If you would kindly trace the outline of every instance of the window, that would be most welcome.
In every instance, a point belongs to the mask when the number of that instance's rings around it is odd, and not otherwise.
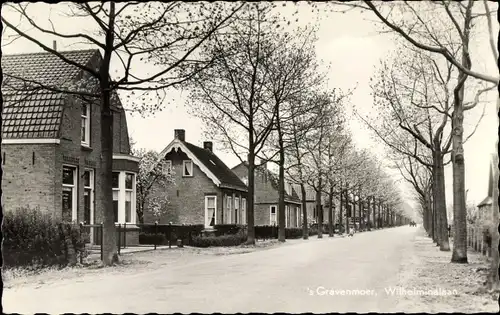
[[[226,223],[229,224],[231,223],[231,211],[232,197],[228,196],[227,195],[226,202]]]
[[[120,172],[113,172],[113,178],[112,182],[113,192],[113,204],[114,218],[116,224],[118,221],[119,200],[119,178]]]
[[[215,196],[205,196],[205,227],[208,228],[213,227],[216,223],[216,203],[217,197]]]
[[[270,206],[270,225],[276,225],[277,223],[277,207],[275,206]]]
[[[125,222],[127,223],[131,223],[132,213],[132,204],[134,189],[132,188],[136,185],[134,185],[134,174],[128,173],[126,173],[125,176]]]
[[[301,226],[301,210],[300,212],[301,208],[297,206],[296,207],[296,226],[299,227]]]
[[[285,212],[286,210],[285,215],[286,215],[285,222],[285,227],[290,227],[291,220],[290,215],[291,215],[290,210],[290,205],[286,205],[285,208]]]
[[[239,197],[235,197],[234,204],[234,222],[235,224],[239,224],[239,206],[240,199]]]
[[[89,146],[90,146],[90,104],[84,103],[82,103],[81,124],[81,141],[82,145]]]
[[[183,176],[193,176],[193,166],[192,161],[183,161]]]
[[[246,199],[244,198],[242,198],[241,203],[241,224],[246,224]]]
[[[62,216],[64,221],[73,221],[77,219],[77,168],[73,166],[63,166],[62,193]]]
[[[162,173],[165,174],[170,175],[172,171],[172,161],[168,160],[165,160],[162,164]]]
[[[84,192],[84,220],[85,224],[93,224],[94,218],[94,212],[93,214],[94,206],[93,204],[94,200],[94,174],[93,170],[85,170],[83,178]]]
[[[113,172],[113,206],[115,222],[118,223],[135,223],[136,216],[135,212],[136,206],[136,178],[134,173],[125,172]]]

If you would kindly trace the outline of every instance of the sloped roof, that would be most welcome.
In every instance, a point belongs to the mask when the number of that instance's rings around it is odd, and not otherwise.
[[[492,198],[489,196],[486,197],[486,198],[477,205],[477,207],[480,207],[488,205],[492,205]]]
[[[53,138],[58,137],[61,124],[64,101],[67,94],[44,90],[27,88],[30,80],[48,86],[57,88],[78,78],[82,70],[65,62],[58,57],[48,52],[40,53],[31,53],[3,55],[1,65],[4,76],[2,83],[3,109],[2,116],[3,121],[2,128],[2,137],[14,139],[37,138]],[[60,51],[62,55],[71,60],[83,65],[88,65],[92,57],[100,52],[93,50]],[[26,80],[21,80],[18,77]]]
[[[256,171],[265,172],[266,176],[269,180],[271,184],[272,188],[279,192],[279,176],[273,172],[269,170],[262,165],[255,165],[255,169]],[[285,201],[298,202],[302,201],[301,200],[298,195],[292,184],[292,193],[293,194],[289,195],[285,188]],[[248,167],[248,163],[246,162],[242,162],[231,169],[236,169],[242,165],[246,167]]]
[[[182,141],[183,144],[196,156],[199,161],[219,179],[222,185],[229,186],[234,186],[238,188],[242,189],[246,191],[247,187],[233,171],[211,151],[207,149],[202,148],[188,142]]]

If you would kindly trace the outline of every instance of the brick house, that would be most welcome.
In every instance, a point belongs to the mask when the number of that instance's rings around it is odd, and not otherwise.
[[[218,224],[246,224],[246,209],[247,187],[213,152],[213,142],[205,141],[202,148],[186,141],[184,129],[175,129],[174,134],[174,139],[160,154],[161,162],[164,168],[173,175],[175,184],[159,189],[153,189],[152,195],[158,196],[165,196],[169,201],[160,217],[156,217],[149,211],[147,205],[144,214],[144,221],[152,223],[157,219],[162,224],[172,222],[172,224],[203,224],[207,230]]]
[[[473,227],[475,243],[473,246],[480,251],[485,252],[491,249],[491,244],[487,241],[491,242],[491,237],[492,233],[496,233],[496,230],[500,222],[494,222],[493,211],[498,211],[498,207],[497,203],[494,210],[494,196],[494,189],[497,189],[495,183],[495,178],[498,178],[498,155],[493,153],[489,165],[488,193],[487,197],[480,202],[477,206],[476,218]]]
[[[306,196],[306,206],[308,219],[308,223],[311,224],[317,223],[318,219],[318,212],[316,206],[316,192],[311,186],[307,185],[305,186]],[[323,193],[322,196],[323,222],[326,223],[328,219],[328,212],[329,208],[328,201],[328,196]],[[302,194],[300,185],[294,184],[293,186],[294,190],[298,193],[298,197],[301,202],[302,198]],[[334,203],[336,200],[334,197]],[[334,207],[335,209],[335,202]]]
[[[268,164],[264,163],[255,167],[255,203],[254,207],[255,225],[278,225],[278,205],[279,201],[278,176],[266,168]],[[302,223],[301,202],[298,195],[290,183],[285,182],[285,227],[301,227]],[[248,165],[245,161],[232,168],[233,172],[247,184]]]
[[[73,95],[54,92],[47,89],[28,90],[20,86],[22,82],[10,76],[29,78],[46,86],[57,87],[68,82],[78,82],[84,75],[80,69],[67,63],[51,53],[32,53],[26,54],[2,55],[2,69],[4,73],[4,80],[2,84],[3,107],[2,116],[2,162],[3,172],[2,185],[4,210],[13,211],[21,207],[39,208],[43,212],[49,213],[64,221],[83,222],[90,224],[103,222],[103,209],[99,208],[100,194],[96,194],[102,184],[100,164],[101,148],[100,107],[99,103]],[[133,225],[136,216],[135,205],[135,183],[139,159],[130,155],[130,148],[125,111],[116,96],[112,106],[114,126],[113,147],[113,170],[114,184],[113,193],[115,220],[118,223],[130,223],[131,230],[138,230]],[[93,68],[101,57],[99,50],[78,50],[61,52],[66,58]],[[134,233],[130,233],[129,245],[133,243]]]

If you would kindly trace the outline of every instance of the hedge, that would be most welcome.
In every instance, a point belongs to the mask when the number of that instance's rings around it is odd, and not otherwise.
[[[232,235],[244,232],[244,227],[243,225],[233,224],[219,224],[214,226],[215,234],[217,236],[228,235]]]
[[[79,226],[71,223],[64,223],[41,211],[37,208],[33,209],[27,208],[20,208],[15,211],[9,211],[4,213],[4,219],[2,224],[3,242],[2,246],[3,258],[3,264],[6,268],[19,267],[28,267],[37,268],[57,265],[62,266],[76,264],[78,255],[85,255],[85,239],[87,235],[84,231],[80,231]]]
[[[140,234],[144,235],[142,236],[144,243],[141,242],[141,236],[140,239],[140,244],[152,244],[152,238],[155,234],[164,236],[165,240],[163,244],[168,244],[169,237],[174,244],[177,239],[182,239],[184,244],[189,245],[191,241],[192,237],[201,235],[201,231],[205,228],[203,224],[191,225],[179,225],[159,224],[156,226],[153,224],[136,224],[141,228]],[[154,235],[152,236],[145,236],[147,235]]]
[[[158,234],[140,233],[139,236],[139,244],[143,244],[152,245],[156,244],[157,245],[168,245],[168,239],[162,234]]]
[[[209,236],[205,237],[201,236],[197,236],[193,237],[191,245],[195,247],[207,247],[230,246],[237,246],[242,244],[246,242],[247,238],[246,234],[242,233],[230,235],[214,236]]]

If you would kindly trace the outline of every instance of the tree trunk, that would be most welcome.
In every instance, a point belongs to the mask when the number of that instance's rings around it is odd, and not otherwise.
[[[371,196],[367,198],[367,230],[370,231],[371,231],[371,222],[370,218],[371,214],[371,208],[370,210],[371,202],[370,202],[372,198]]]
[[[334,235],[334,231],[333,212],[333,195],[334,191],[333,189],[333,185],[330,185],[329,196],[329,204],[328,221],[329,233],[329,237],[333,237]]]
[[[301,186],[302,200],[302,204],[303,224],[303,239],[306,240],[308,239],[308,226],[307,209],[307,205],[306,192],[305,187],[303,183],[301,183],[300,186]]]
[[[285,242],[286,235],[285,232],[286,224],[285,201],[285,191],[284,172],[285,154],[283,142],[281,135],[280,136],[279,144],[280,148],[279,171],[279,193],[278,216],[278,242]]]
[[[342,180],[340,183],[340,196],[339,213],[339,235],[340,233],[340,229],[342,229],[343,223],[343,217],[344,197],[344,193],[342,185]],[[342,231],[342,235],[344,232],[345,231]]]
[[[350,231],[350,216],[352,213],[350,215],[349,207],[349,193],[348,186],[346,183],[346,190],[345,194],[346,204],[346,219],[345,230],[348,235]],[[352,208],[351,211],[352,212]]]
[[[318,188],[316,192],[316,202],[318,217],[318,238],[322,238],[323,236],[323,212],[321,196],[322,184],[322,180],[321,175],[320,173]]]
[[[453,214],[454,242],[451,262],[458,263],[468,263],[467,254],[467,245],[466,240],[467,236],[465,194],[465,168],[463,142],[463,106],[464,87],[462,86],[459,93],[459,99],[455,98],[454,107],[454,111],[452,117],[452,154],[453,176]]]
[[[254,181],[255,159],[253,143],[253,137],[250,140],[250,152],[248,155],[248,184],[247,207],[247,239],[246,244],[251,245],[255,245],[255,237],[254,214]]]
[[[111,54],[114,41],[114,32],[113,28],[114,24],[115,8],[115,4],[111,1],[109,16],[109,29],[106,33],[105,41],[107,49],[105,49],[103,58],[99,66],[100,82],[101,132],[101,163],[100,174],[103,181],[102,185],[102,189],[98,190],[101,194],[100,199],[102,201],[103,217],[103,232],[102,239],[103,264],[108,266],[118,261],[117,246],[115,227],[115,221],[113,208],[112,185],[112,174],[113,170],[112,166],[113,148],[113,115],[111,109],[111,98],[110,79],[109,75]]]
[[[435,149],[433,154],[434,158],[435,168],[436,189],[435,193],[437,210],[436,212],[437,218],[437,229],[439,241],[440,249],[442,251],[450,251],[448,232],[448,225],[447,221],[445,187],[445,180],[443,160],[443,155],[441,151]]]
[[[285,200],[285,188],[284,173],[285,155],[285,151],[282,131],[280,123],[279,105],[277,109],[277,119],[276,117],[278,134],[279,154],[279,188],[278,219],[278,242],[285,242],[286,235],[285,232],[286,225]]]

